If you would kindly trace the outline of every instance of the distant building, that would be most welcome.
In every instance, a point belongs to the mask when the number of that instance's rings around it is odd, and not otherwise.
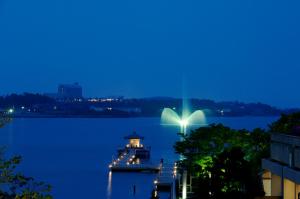
[[[82,92],[82,87],[77,83],[73,83],[75,84],[60,84],[58,87],[58,98],[69,99],[81,99],[83,97]]]
[[[268,159],[262,159],[262,168],[264,169],[263,178],[264,189],[267,196],[271,196],[286,199],[300,199],[300,136],[273,133],[271,136],[271,157]]]

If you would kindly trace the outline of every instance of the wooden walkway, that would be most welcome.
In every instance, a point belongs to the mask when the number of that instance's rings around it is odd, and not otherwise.
[[[153,172],[159,172],[160,168],[160,165],[149,162],[147,162],[137,163],[135,157],[135,150],[129,150],[129,152],[123,154],[119,157],[117,159],[113,160],[112,164],[109,165],[109,167],[111,171],[122,172],[140,172],[144,171]]]
[[[172,164],[167,164],[163,163],[165,164],[161,164],[160,170],[158,174],[157,178],[154,183],[155,183],[157,191],[160,192],[168,192],[171,199],[176,199],[176,165]]]

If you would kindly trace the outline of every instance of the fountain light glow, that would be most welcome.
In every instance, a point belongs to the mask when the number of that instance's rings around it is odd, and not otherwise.
[[[181,129],[181,133],[185,135],[186,135],[187,131],[187,127],[191,125],[198,125],[198,126],[202,125],[206,125],[206,121],[205,116],[203,111],[199,110],[195,111],[196,112],[190,113],[189,111],[184,105],[186,105],[184,102],[183,105],[182,114],[181,117],[172,109],[168,108],[164,108],[164,109],[161,116],[161,124],[164,125],[172,125],[179,126]],[[183,181],[182,188],[182,199],[186,199],[187,197],[187,171],[185,170],[184,169],[182,177]],[[175,165],[173,174],[176,176],[177,170],[176,172],[177,166]]]
[[[205,115],[204,115],[203,111],[199,110],[196,111],[191,114],[190,114],[188,110],[184,110],[182,111],[182,115],[181,117],[173,110],[169,108],[164,108],[164,109],[161,116],[161,124],[164,125],[171,125],[180,126],[182,129],[182,133],[186,133],[186,128],[191,125],[205,125],[206,123]]]
[[[183,119],[179,121],[180,126],[183,127],[187,127],[189,123],[188,120]]]

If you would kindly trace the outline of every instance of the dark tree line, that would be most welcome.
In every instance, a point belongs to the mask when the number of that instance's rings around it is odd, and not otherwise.
[[[166,107],[175,108],[179,113],[182,109],[182,99],[178,98],[159,97],[149,98],[142,98],[136,99],[134,98],[122,99],[111,101],[89,102],[86,100],[78,101],[58,99],[58,101],[52,98],[39,94],[26,93],[22,94],[13,94],[5,96],[0,96],[0,108],[13,108],[11,107],[20,108],[21,106],[30,107],[36,105],[48,110],[54,107],[50,105],[72,106],[74,110],[83,106],[87,107],[88,110],[90,106],[103,107],[110,107],[114,108],[123,107],[132,107],[141,109],[141,115],[146,116],[160,116],[162,110]],[[207,116],[232,116],[255,115],[278,115],[283,112],[296,111],[294,110],[281,110],[275,107],[260,103],[244,103],[235,101],[233,102],[216,102],[212,100],[200,99],[190,99],[189,107],[191,111],[200,109],[204,111]]]
[[[30,106],[38,104],[48,104],[55,103],[55,100],[46,96],[39,94],[25,93],[20,95],[14,94],[13,94],[5,96],[0,96],[0,107],[5,108],[10,108],[14,106]]]

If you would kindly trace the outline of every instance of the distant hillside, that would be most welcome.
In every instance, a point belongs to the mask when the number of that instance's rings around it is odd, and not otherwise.
[[[125,98],[121,97],[117,98],[100,98],[78,99],[72,99],[58,100],[39,94],[25,93],[21,95],[14,94],[0,97],[0,109],[4,112],[9,110],[16,117],[143,117],[159,117],[164,107],[165,108],[171,108],[178,112],[182,112],[182,99],[177,98],[165,97],[137,98]],[[280,109],[266,104],[258,103],[245,103],[236,101],[230,102],[216,102],[212,100],[204,99],[189,99],[188,103],[190,111],[199,110],[203,110],[207,116],[272,116],[299,111],[299,108],[291,109]]]

